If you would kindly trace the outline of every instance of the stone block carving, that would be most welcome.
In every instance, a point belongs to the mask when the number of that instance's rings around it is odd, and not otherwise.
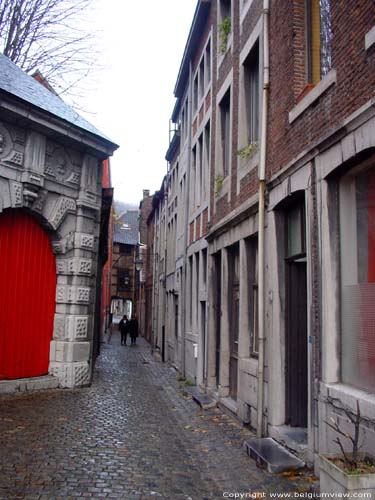
[[[72,172],[70,176],[67,178],[66,182],[67,182],[75,186],[79,186],[80,180],[80,174],[77,172]]]
[[[77,302],[80,302],[89,303],[90,297],[90,288],[86,287],[78,287],[77,292]]]
[[[88,323],[89,319],[88,316],[67,315],[59,314],[55,314],[54,323],[54,340],[67,341],[81,341],[87,339],[88,331]]]
[[[7,126],[3,123],[0,123],[0,160],[10,165],[11,166],[22,167],[24,160],[24,154],[21,150],[20,143],[18,140],[18,144],[13,140],[11,132],[16,133],[13,127]]]
[[[68,338],[71,340],[82,340],[87,338],[88,330],[88,316],[68,316]]]
[[[49,373],[54,376],[59,380],[61,387],[71,388],[72,387],[72,375],[71,377],[72,371],[70,363],[66,363],[50,362]]]
[[[23,164],[24,157],[22,152],[17,151],[13,151],[10,157],[9,158],[9,162],[10,162],[17,165],[22,166]]]
[[[45,165],[44,171],[46,175],[55,179],[60,182],[67,180],[70,176],[72,172],[72,164],[69,156],[63,147],[49,143],[48,142],[46,150]]]
[[[14,208],[21,207],[22,205],[23,198],[22,191],[22,184],[11,180],[10,185],[11,205]]]
[[[32,209],[40,213],[43,211],[44,204],[45,204],[48,194],[49,193],[45,190],[40,190],[38,194],[38,197],[34,202],[32,206]]]
[[[53,228],[56,229],[59,227],[68,212],[75,213],[76,209],[76,204],[74,200],[68,197],[60,196],[57,201],[52,211],[49,221]]]
[[[92,265],[92,260],[86,259],[80,259],[78,263],[78,274],[85,275],[91,275]]]
[[[66,362],[71,363],[80,362],[84,362],[88,361],[90,353],[90,343],[83,341],[83,342],[60,340],[53,340],[50,345],[50,356],[51,362]]]
[[[70,388],[82,386],[89,384],[90,380],[90,373],[89,366],[87,362],[68,363],[58,362],[50,362],[49,373],[54,376],[58,379],[62,387]]]
[[[73,367],[73,387],[80,386],[84,386],[89,384],[90,382],[90,372],[89,367],[87,362],[85,363],[74,363],[72,369]]]
[[[58,285],[56,289],[56,302],[59,303],[89,303],[90,299],[90,288],[86,287],[70,285]]]
[[[65,316],[60,314],[55,314],[54,321],[54,330],[53,337],[54,339],[63,340],[65,337]]]
[[[78,248],[86,250],[93,250],[94,248],[94,236],[89,234],[83,233],[76,233],[75,240],[75,248]]]
[[[68,287],[64,285],[58,285],[56,288],[56,302],[59,303],[65,303],[67,302],[68,292]]]
[[[3,159],[7,157],[11,152],[13,148],[13,142],[9,131],[2,122],[1,124],[0,122],[0,159]]]
[[[75,318],[75,338],[78,339],[83,339],[87,337],[88,331],[88,317],[86,316],[78,316],[76,317]]]
[[[58,240],[52,241],[52,245],[54,253],[57,254],[64,254],[73,248],[74,244],[74,233],[75,232],[71,231],[65,237],[60,240]]]
[[[56,259],[57,272],[58,274],[77,275],[81,275],[90,276],[92,268],[92,260],[90,259],[73,258],[68,260],[60,259]]]
[[[64,259],[56,259],[56,270],[57,274],[63,275],[67,274],[67,261]],[[54,246],[54,243],[53,244]]]
[[[59,254],[63,253],[63,243],[60,241],[52,241],[52,247],[53,251],[55,254]]]

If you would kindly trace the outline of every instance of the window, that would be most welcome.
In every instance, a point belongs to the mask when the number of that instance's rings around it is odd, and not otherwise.
[[[190,191],[191,201],[191,205],[193,209],[194,210],[197,197],[197,190],[196,186],[197,178],[197,149],[195,145],[192,151],[192,162],[191,177],[190,181],[191,187]]]
[[[192,292],[193,288],[193,258],[194,257],[190,256],[188,261],[189,265],[188,270],[189,268],[189,294],[188,296],[189,300],[188,305],[189,303],[188,315],[190,328],[192,327],[193,311],[193,296]]]
[[[205,88],[207,88],[210,83],[211,79],[211,47],[210,40],[207,44],[205,51]]]
[[[225,53],[228,47],[228,43],[230,34],[232,29],[231,12],[231,0],[219,0],[218,19],[218,48],[221,53]]]
[[[202,58],[202,59],[199,66],[199,102],[200,102],[204,95],[205,88],[204,73],[204,58]]]
[[[341,264],[341,373],[342,381],[365,390],[374,392],[375,388],[375,240],[375,167],[346,175],[340,182],[340,242]]]
[[[249,318],[250,340],[250,355],[257,358],[259,349],[258,310],[258,242],[257,237],[251,237],[246,242],[248,264],[249,276],[248,286],[249,288],[248,298]]]
[[[201,134],[198,140],[199,165],[199,175],[197,172],[197,184],[196,188],[197,192],[197,206],[201,206],[200,205],[202,201],[203,183],[203,166],[204,168],[203,161],[203,134]]]
[[[194,79],[193,86],[193,114],[195,114],[198,108],[198,73],[197,73]]]
[[[209,176],[210,168],[210,122],[208,122],[204,130],[204,145],[203,162],[204,162],[202,187],[203,191],[203,196],[206,200],[207,192],[207,188]]]
[[[224,178],[229,174],[230,158],[230,100],[231,96],[230,93],[230,88],[228,90],[222,99],[219,105],[220,121],[220,128],[221,148],[222,174]]]
[[[131,286],[131,282],[130,271],[127,269],[119,269],[118,272],[118,291],[121,292],[131,291],[132,287]]]
[[[303,202],[294,204],[287,212],[286,220],[287,226],[287,239],[286,258],[293,258],[305,255],[305,207]]]
[[[247,142],[246,146],[255,143],[259,140],[259,41],[257,41],[244,62],[244,85],[245,107],[246,116]]]
[[[316,84],[324,76],[328,73],[331,68],[331,41],[332,37],[330,0],[305,0],[306,8],[306,25],[307,73],[307,83]]]
[[[181,113],[181,142],[184,143],[186,131],[185,124],[185,106],[184,106]]]

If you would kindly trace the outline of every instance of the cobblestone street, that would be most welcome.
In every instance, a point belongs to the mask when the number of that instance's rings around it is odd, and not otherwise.
[[[97,362],[93,384],[89,388],[69,390],[51,390],[0,396],[0,420],[1,432],[0,499],[40,499],[115,498],[127,500],[174,499],[201,500],[211,498],[220,499],[224,494],[260,492],[305,491],[311,486],[311,478],[306,474],[291,478],[270,474],[258,468],[241,447],[249,432],[217,409],[203,411],[188,396],[174,369],[166,364],[160,364],[152,358],[149,347],[141,338],[137,347],[121,346],[118,333],[114,332],[111,343],[102,345],[102,352]]]

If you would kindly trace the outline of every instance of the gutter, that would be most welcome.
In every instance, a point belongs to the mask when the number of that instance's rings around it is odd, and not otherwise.
[[[257,378],[258,382],[257,393],[257,437],[262,437],[264,424],[263,414],[264,408],[264,372],[265,350],[265,243],[265,201],[266,179],[266,158],[268,111],[269,79],[269,0],[263,0],[263,80],[262,113],[261,144],[259,168],[259,197],[258,222],[259,226],[258,233],[258,274],[258,312],[259,324],[258,328],[259,334],[258,371]]]

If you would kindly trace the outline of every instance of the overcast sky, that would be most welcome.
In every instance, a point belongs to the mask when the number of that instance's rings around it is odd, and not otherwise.
[[[167,166],[164,158],[168,147],[168,135],[169,121],[175,101],[173,92],[197,0],[95,0],[97,7],[92,17],[92,29],[97,30],[100,38],[102,56],[106,69],[101,72],[93,90],[89,94],[85,107],[94,111],[96,115],[86,115],[87,118],[120,147],[111,159],[112,173],[112,180],[115,190],[115,198],[125,202],[138,204],[141,198],[143,189],[150,189],[151,193],[160,188]]]

